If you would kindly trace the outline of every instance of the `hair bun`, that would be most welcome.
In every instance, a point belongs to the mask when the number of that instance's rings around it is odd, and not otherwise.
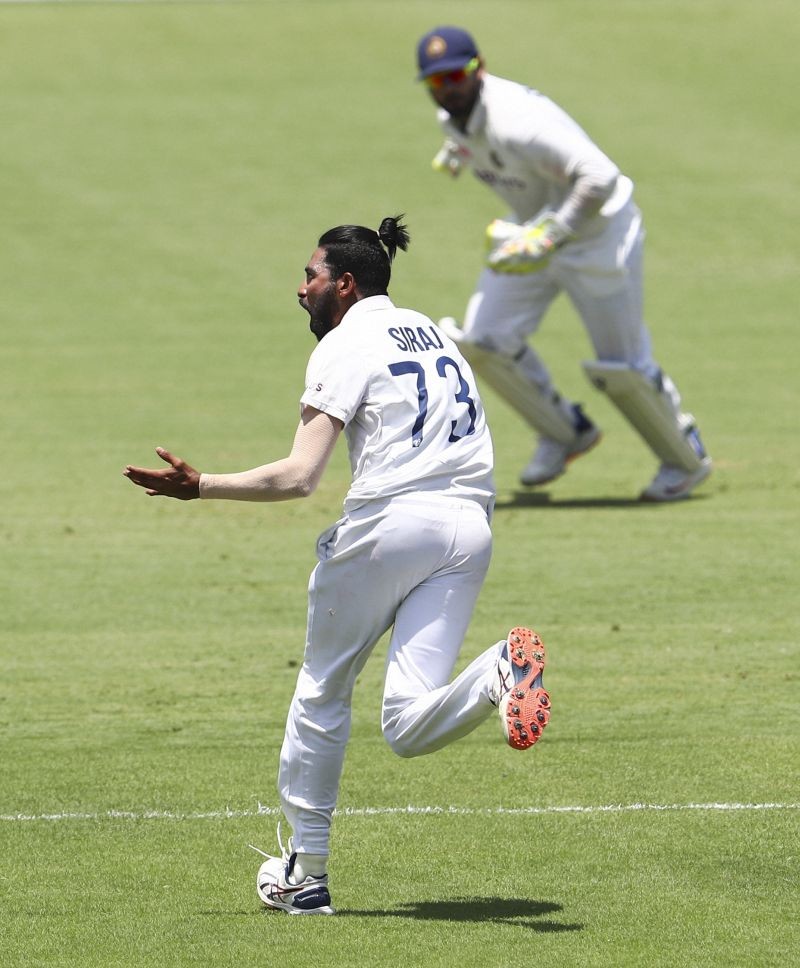
[[[380,240],[386,248],[391,262],[394,258],[398,248],[404,251],[408,248],[410,237],[408,230],[401,220],[405,217],[402,213],[392,217],[383,218],[377,233]]]

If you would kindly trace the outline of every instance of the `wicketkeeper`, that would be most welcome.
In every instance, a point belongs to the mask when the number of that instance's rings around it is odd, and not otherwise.
[[[590,450],[602,437],[599,429],[576,404],[558,392],[544,363],[527,341],[538,329],[545,311],[560,292],[566,292],[586,328],[597,359],[582,364],[594,387],[607,394],[659,460],[658,472],[641,494],[643,500],[668,501],[684,498],[711,473],[712,463],[703,446],[693,417],[681,410],[679,391],[653,358],[649,333],[642,317],[642,257],[644,237],[641,214],[633,199],[633,184],[564,111],[541,93],[487,73],[474,39],[463,29],[443,25],[422,36],[417,51],[419,75],[436,104],[446,142],[434,159],[434,168],[456,176],[465,167],[503,199],[511,213],[488,226],[486,263],[460,329],[453,318],[441,321],[480,377],[490,384],[538,434],[538,447],[519,478],[524,485],[542,485],[562,475],[569,461]]]

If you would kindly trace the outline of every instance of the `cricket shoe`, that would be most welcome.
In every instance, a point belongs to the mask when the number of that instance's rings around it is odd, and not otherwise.
[[[537,633],[525,627],[516,627],[511,630],[499,653],[493,682],[490,687],[490,699],[498,708],[505,737],[510,747],[520,750],[528,749],[538,741],[550,718],[550,697],[541,684],[546,657],[544,644]]]
[[[266,858],[259,869],[256,880],[257,893],[264,905],[271,909],[278,910],[294,915],[333,915],[335,911],[331,904],[327,874],[322,876],[307,876],[300,882],[294,881],[293,874],[298,854],[292,851],[292,840],[289,840],[288,849],[282,844],[279,827],[278,836],[281,853],[280,857],[271,856],[253,845],[247,845]]]
[[[583,414],[580,405],[573,405],[576,432],[572,441],[566,443],[541,435],[537,448],[530,461],[520,474],[520,482],[526,486],[535,486],[547,483],[561,476],[565,471],[569,462],[586,453],[600,441],[602,435],[600,429]]]
[[[658,472],[652,481],[640,496],[640,500],[651,502],[665,502],[681,500],[689,497],[692,490],[705,480],[710,474],[712,470],[712,460],[706,456],[695,471],[687,471],[674,465],[662,464]]]

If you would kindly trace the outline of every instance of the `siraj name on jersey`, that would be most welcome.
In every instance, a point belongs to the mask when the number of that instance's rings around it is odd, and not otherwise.
[[[432,349],[443,349],[444,345],[441,338],[433,326],[428,327],[422,326],[413,327],[406,326],[388,328],[388,333],[396,343],[399,349],[408,352],[422,352]]]

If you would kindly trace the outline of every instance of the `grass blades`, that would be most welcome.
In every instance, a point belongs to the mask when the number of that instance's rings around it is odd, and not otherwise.
[[[3,107],[0,260],[0,502],[0,963],[10,966],[239,966],[243,964],[489,968],[531,962],[563,967],[792,965],[798,948],[798,620],[796,602],[798,479],[796,325],[797,138],[792,97],[799,27],[793,3],[541,0],[456,3],[278,0],[259,3],[0,3],[0,85]],[[544,491],[522,492],[515,479],[533,448],[529,433],[490,391],[484,394],[496,444],[498,492],[494,560],[463,651],[464,663],[518,622],[535,626],[547,642],[553,718],[541,743],[527,755],[506,749],[493,722],[436,755],[408,761],[393,756],[378,731],[384,645],[380,645],[358,682],[330,868],[336,918],[295,919],[262,911],[253,890],[258,858],[246,844],[275,850],[277,756],[303,645],[306,584],[317,534],[338,516],[350,469],[341,451],[311,500],[265,507],[150,501],[121,477],[124,464],[157,461],[152,448],[163,444],[206,471],[240,470],[285,455],[291,441],[311,338],[294,294],[317,236],[329,226],[406,212],[413,244],[395,263],[392,297],[434,317],[462,314],[481,262],[483,226],[502,211],[482,186],[433,174],[429,161],[440,145],[429,100],[414,82],[414,42],[433,22],[462,23],[475,33],[493,72],[531,83],[560,101],[634,180],[648,230],[646,304],[658,358],[677,382],[715,460],[715,474],[689,503],[646,507],[635,499],[656,469],[641,443],[580,372],[589,345],[567,303],[555,305],[536,341],[562,387],[604,428],[604,442]]]

